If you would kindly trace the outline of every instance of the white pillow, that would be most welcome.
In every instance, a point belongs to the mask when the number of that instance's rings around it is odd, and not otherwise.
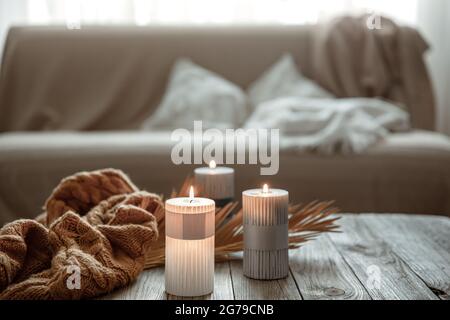
[[[248,92],[249,100],[254,108],[262,103],[276,98],[289,96],[294,97],[317,98],[334,98],[333,94],[327,91],[311,80],[305,77],[298,71],[293,57],[289,54],[285,54],[258,79],[249,87]]]
[[[199,120],[203,120],[203,128],[235,128],[240,126],[245,120],[247,116],[247,99],[245,93],[237,86],[216,74],[201,67],[187,59],[183,58],[176,61],[171,73],[169,84],[161,103],[152,117],[145,121],[143,125],[143,129],[169,129],[184,128],[192,130],[194,121]]]

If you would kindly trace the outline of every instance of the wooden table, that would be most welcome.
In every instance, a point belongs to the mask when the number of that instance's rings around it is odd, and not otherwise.
[[[243,276],[242,261],[239,260],[215,265],[215,293],[202,299],[234,299],[238,300],[255,299],[432,299],[450,299],[450,219],[445,217],[400,215],[382,215],[367,214],[363,215],[344,215],[340,222],[342,233],[325,234],[290,253],[290,273],[287,279],[272,281],[259,281],[249,279]],[[157,268],[144,271],[135,283],[106,297],[106,299],[176,299],[164,293],[164,268]]]

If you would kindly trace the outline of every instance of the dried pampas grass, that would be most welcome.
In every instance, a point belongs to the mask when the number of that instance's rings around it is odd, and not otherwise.
[[[337,232],[339,227],[336,222],[340,217],[332,216],[338,212],[338,208],[332,207],[332,202],[313,202],[304,206],[300,204],[289,206],[289,243],[291,249],[300,247],[304,243],[315,238],[322,233],[327,232]],[[234,258],[231,254],[242,251],[243,243],[242,208],[238,209],[238,202],[232,202],[221,208],[216,208],[216,217],[215,250],[216,262],[226,261]],[[165,259],[165,215],[164,208],[160,208],[155,214],[158,223],[159,235],[158,241],[154,242],[149,253],[146,258],[145,268],[148,269],[164,265]],[[179,192],[173,192],[172,197],[187,196],[189,188],[193,183],[193,179],[188,177],[183,184]]]

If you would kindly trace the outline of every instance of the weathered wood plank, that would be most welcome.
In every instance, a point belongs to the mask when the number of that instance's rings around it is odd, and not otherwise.
[[[304,300],[320,300],[325,299],[342,300],[346,299],[367,300],[371,298],[364,287],[344,260],[334,246],[334,245],[327,235],[323,235],[313,241],[309,242],[300,248],[292,252],[290,256],[290,269]]]
[[[165,299],[164,284],[164,268],[156,268],[148,270],[144,270],[139,276],[136,281],[131,284],[127,287],[118,290],[104,297],[103,299],[114,300],[160,300]]]
[[[104,297],[103,299],[120,300],[161,300],[165,299],[174,300],[180,299],[185,300],[205,300],[209,299],[226,300],[230,300],[234,299],[233,291],[230,272],[230,266],[228,262],[224,263],[215,264],[215,286],[213,294],[201,297],[178,297],[170,295],[166,295],[165,291],[164,268],[162,267],[143,271],[136,281],[129,286],[118,290]]]
[[[450,218],[403,215],[347,215],[341,221],[343,233],[324,235],[290,254],[291,273],[287,279],[272,281],[259,281],[246,278],[242,272],[242,260],[216,265],[214,295],[194,299],[302,299],[345,299],[430,299],[436,299],[435,292],[441,299],[448,299],[450,291]],[[143,272],[133,284],[104,297],[103,299],[175,299],[178,297],[166,296],[164,289],[164,268],[156,268]],[[371,282],[368,272],[372,266],[380,270],[380,283]]]
[[[403,300],[407,300],[438,299],[421,279],[408,267],[404,261],[397,256],[383,239],[357,216],[351,215],[346,215],[340,220],[342,233],[330,234],[330,237],[338,250],[367,290],[373,299]]]
[[[242,260],[230,261],[231,273],[235,297],[236,300],[297,300],[302,299],[291,274],[285,279],[269,281],[256,280],[247,278],[243,274]]]
[[[215,265],[216,270],[215,275],[215,288],[213,296],[215,300],[234,300],[234,294],[231,276],[231,270],[229,261],[224,263],[220,263]]]
[[[393,250],[427,285],[430,289],[442,299],[450,299],[450,252],[439,245],[445,243],[445,238],[450,238],[450,224],[447,224],[449,220],[443,220],[440,218],[427,217],[427,219],[401,215],[379,216],[381,215],[367,215],[359,217],[374,230],[379,235],[384,238]]]
[[[427,235],[427,239],[434,242],[438,245],[438,249],[444,251],[448,253],[450,252],[450,218],[446,217],[436,216],[411,216],[401,215],[396,218],[403,221],[407,220],[411,220],[409,227],[418,232],[422,234],[423,233]]]
[[[230,265],[228,261],[223,263],[217,263],[215,266],[214,292],[212,294],[200,297],[178,297],[170,295],[166,295],[168,300],[234,300],[233,288],[231,278]]]

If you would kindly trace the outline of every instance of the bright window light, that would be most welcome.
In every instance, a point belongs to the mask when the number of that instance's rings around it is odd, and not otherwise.
[[[45,0],[14,0],[27,2],[29,21],[36,23],[64,23],[73,24],[77,22],[91,24],[121,23],[143,25],[155,23],[166,24],[180,24],[191,23],[196,24],[211,23],[215,24],[244,23],[270,23],[295,24],[314,23],[338,14],[347,13],[358,13],[373,12],[387,15],[403,22],[414,23],[417,15],[417,0],[305,0],[61,0],[57,1]]]

